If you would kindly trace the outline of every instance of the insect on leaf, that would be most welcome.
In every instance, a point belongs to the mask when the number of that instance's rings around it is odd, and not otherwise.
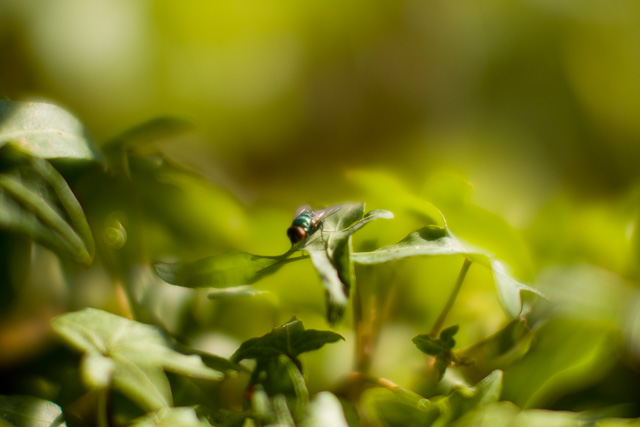
[[[237,251],[224,253],[191,262],[165,263],[157,263],[154,267],[159,276],[168,283],[191,288],[208,287],[226,288],[237,287],[254,283],[264,277],[275,272],[287,263],[310,257],[314,266],[318,272],[326,291],[327,309],[327,318],[330,324],[334,324],[341,319],[348,302],[349,295],[353,280],[353,268],[351,258],[351,235],[369,222],[379,218],[393,218],[393,213],[383,210],[375,210],[364,213],[364,203],[346,203],[325,218],[322,227],[304,240],[292,246],[290,250],[280,256],[263,256]],[[247,295],[248,291],[244,288],[236,288],[237,292],[224,293],[212,292],[211,297]],[[306,251],[309,255],[293,257],[297,251]]]
[[[308,252],[315,267],[319,274],[326,291],[327,311],[327,319],[330,324],[335,324],[341,319],[345,311],[353,281],[353,273],[351,241],[351,235],[368,223],[379,218],[388,219],[393,218],[393,214],[385,210],[374,210],[364,214],[364,203],[345,203],[340,210],[327,218],[323,227],[320,231],[306,241],[299,249],[303,250]]]

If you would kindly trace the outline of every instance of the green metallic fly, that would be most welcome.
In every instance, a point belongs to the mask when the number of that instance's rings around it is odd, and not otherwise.
[[[342,205],[336,205],[315,211],[311,209],[309,205],[302,205],[296,210],[292,224],[287,231],[287,235],[293,245],[305,239],[311,235],[321,227],[325,218],[333,214],[341,209]]]

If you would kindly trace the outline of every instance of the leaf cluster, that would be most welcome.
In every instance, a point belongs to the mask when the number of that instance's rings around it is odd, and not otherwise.
[[[387,246],[374,239],[354,248],[354,235],[374,220],[395,218],[388,209],[365,210],[365,203],[349,202],[323,220],[318,229],[280,255],[258,255],[236,249],[254,238],[245,209],[235,199],[161,153],[153,143],[158,137],[186,130],[185,122],[157,118],[96,147],[79,121],[61,108],[47,104],[0,102],[0,274],[2,295],[29,287],[43,252],[53,260],[44,280],[66,283],[67,299],[45,314],[47,329],[69,353],[63,353],[64,364],[52,357],[50,369],[67,378],[46,381],[57,384],[38,396],[0,395],[0,425],[131,425],[135,426],[390,425],[460,426],[471,425],[538,425],[545,423],[612,425],[623,422],[603,415],[527,409],[559,389],[562,378],[575,380],[587,371],[613,369],[614,336],[637,327],[638,292],[627,283],[586,267],[551,272],[541,287],[556,306],[553,311],[542,292],[521,282],[521,257],[504,222],[471,204],[469,186],[456,180],[429,188],[421,198],[382,174],[361,173],[352,178],[373,194],[387,187],[396,197],[384,196],[401,215],[410,212],[420,225],[397,234]],[[356,267],[380,266],[390,271],[401,269],[401,259],[457,256],[465,261],[456,287],[430,334],[416,335],[412,341],[428,358],[415,351],[435,387],[400,386],[371,374],[377,336],[363,340],[368,326],[363,311],[365,292],[375,293],[378,289],[356,277]],[[267,291],[251,286],[277,277],[305,262],[315,270],[325,291],[325,322],[348,333],[309,329],[296,317],[262,335],[241,330],[239,322],[223,317],[230,313],[248,323],[255,318],[260,332],[292,316],[284,309],[266,326],[258,312],[264,300],[254,298],[256,313],[241,310],[236,303]],[[461,326],[442,328],[471,263],[483,266],[495,285],[499,302],[509,321],[502,329],[462,350],[455,349]],[[306,353],[317,352],[327,344],[350,340],[355,335],[357,358],[370,358],[366,364],[356,360],[355,370],[340,387],[315,393],[308,382]],[[96,282],[85,277],[106,277],[114,294],[100,310],[75,296]],[[214,331],[234,345],[227,358],[191,346],[194,338]],[[547,362],[548,355],[569,342],[579,355],[563,353]],[[352,303],[353,331],[341,323]],[[601,283],[615,283],[617,298],[601,290]],[[374,305],[371,316],[384,326],[385,314]],[[522,291],[544,297],[528,305]],[[211,303],[199,297],[198,288],[205,288]],[[229,218],[241,225],[231,231]],[[198,213],[185,221],[185,211]],[[218,245],[215,251],[208,246],[214,239]],[[505,395],[523,408],[503,400]],[[295,277],[301,287],[307,278]],[[582,292],[591,298],[575,299]]]
[[[474,362],[465,356],[458,356],[453,350],[456,343],[454,337],[459,329],[459,325],[455,325],[443,330],[437,339],[428,334],[420,334],[413,338],[412,341],[420,351],[435,358],[435,368],[441,378],[449,366],[465,366]]]

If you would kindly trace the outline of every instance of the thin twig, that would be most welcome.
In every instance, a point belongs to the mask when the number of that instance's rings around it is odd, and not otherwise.
[[[431,337],[437,337],[441,330],[452,307],[455,301],[463,283],[470,266],[472,262],[467,258],[465,258],[454,287],[450,296],[447,302],[436,321],[430,333]]]
[[[364,348],[366,344],[364,337],[364,325],[362,301],[362,295],[360,291],[360,283],[354,283],[353,309],[354,313],[353,315],[354,329],[356,336],[356,357],[355,364],[356,362],[355,371],[357,372],[361,372],[366,369],[367,364],[365,360],[366,358]]]

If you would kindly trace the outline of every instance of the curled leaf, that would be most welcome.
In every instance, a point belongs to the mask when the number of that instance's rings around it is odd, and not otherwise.
[[[95,247],[93,237],[82,208],[64,179],[47,160],[20,154],[13,160],[10,167],[0,174],[0,227],[23,233],[42,244],[60,253],[68,255],[78,262],[84,264],[90,264],[93,258]]]

